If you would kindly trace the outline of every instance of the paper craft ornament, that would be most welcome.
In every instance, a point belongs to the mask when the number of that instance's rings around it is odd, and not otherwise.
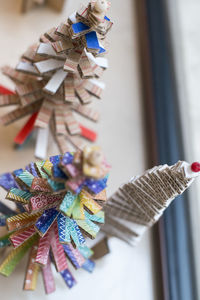
[[[194,163],[191,165],[184,161],[180,161],[171,166],[165,165],[155,167],[150,170],[146,171],[143,175],[134,177],[127,183],[121,186],[109,199],[105,210],[106,218],[106,222],[102,229],[107,235],[117,237],[133,245],[137,244],[145,230],[149,228],[157,222],[165,210],[176,197],[184,192],[191,184],[198,175],[199,177],[200,163]]]
[[[11,275],[16,266],[27,252],[29,252],[29,258],[24,283],[24,290],[35,290],[37,281],[38,273],[41,269],[44,282],[45,290],[48,295],[55,290],[55,285],[51,267],[53,262],[58,271],[70,289],[76,282],[70,270],[68,262],[69,260],[75,269],[82,268],[91,273],[94,267],[94,262],[89,259],[93,253],[91,249],[86,246],[85,236],[94,239],[99,231],[101,226],[104,222],[104,215],[103,208],[106,203],[106,192],[108,173],[110,166],[106,162],[104,157],[99,147],[93,146],[86,146],[83,151],[71,152],[67,152],[63,155],[59,155],[51,157],[47,160],[29,164],[24,170],[20,169],[10,173],[3,174],[0,178],[0,186],[8,191],[6,199],[15,202],[21,210],[19,214],[9,209],[4,205],[0,203],[1,216],[0,217],[0,226],[7,226],[8,230],[7,234],[0,238],[0,248],[11,246],[10,252],[0,265],[0,274],[7,276]]]
[[[66,0],[22,0],[21,9],[23,13],[27,12],[28,11],[34,7],[37,6],[42,6],[47,5],[53,9],[57,11],[61,11],[63,8],[65,1]]]
[[[45,159],[47,150],[49,130],[51,130],[56,141],[62,153],[76,149],[82,150],[85,144],[81,137],[94,142],[96,138],[96,133],[92,130],[85,127],[76,120],[74,113],[75,112],[94,122],[98,121],[100,114],[89,105],[93,101],[93,96],[100,99],[105,86],[103,82],[99,80],[105,70],[108,66],[107,58],[104,57],[108,50],[108,44],[106,38],[107,33],[112,28],[112,23],[106,15],[109,5],[107,1],[91,1],[88,6],[82,5],[79,10],[71,15],[66,22],[60,24],[57,28],[53,28],[40,37],[40,42],[33,45],[23,54],[20,61],[15,69],[8,66],[2,67],[2,72],[11,79],[15,84],[15,92],[5,93],[0,96],[0,106],[16,105],[16,109],[0,117],[0,124],[7,125],[30,114],[30,118],[15,138],[15,143],[21,145],[27,140],[34,128],[38,128],[35,154],[37,158]]]

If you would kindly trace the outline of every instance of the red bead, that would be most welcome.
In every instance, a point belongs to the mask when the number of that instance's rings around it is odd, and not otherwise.
[[[193,164],[192,162],[191,169],[193,172],[199,172],[200,170],[200,163],[196,162],[194,162]]]

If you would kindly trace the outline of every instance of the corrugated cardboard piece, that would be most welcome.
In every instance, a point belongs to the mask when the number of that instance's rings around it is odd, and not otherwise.
[[[41,141],[41,133],[40,129],[50,129],[61,151],[68,149],[82,149],[85,144],[80,138],[82,138],[94,141],[97,135],[94,131],[77,122],[75,115],[77,112],[92,121],[97,122],[100,114],[91,107],[94,98],[100,99],[105,86],[99,79],[108,66],[107,58],[105,57],[107,50],[106,36],[112,25],[110,19],[106,16],[109,5],[107,1],[102,1],[98,0],[90,2],[87,7],[82,5],[80,9],[57,27],[53,27],[41,36],[39,42],[32,44],[22,56],[15,69],[7,66],[2,68],[2,72],[12,80],[15,84],[15,93],[11,95],[4,95],[0,96],[0,106],[12,105],[16,105],[15,109],[4,116],[0,117],[0,123],[6,125],[29,114],[31,118],[34,113],[38,113],[31,126],[39,129],[37,143],[36,156],[42,159],[46,157],[46,152],[48,147],[48,143],[40,143],[41,151],[39,151],[39,141]],[[27,127],[29,123],[26,123],[18,135],[25,131],[27,137],[19,140],[21,145],[28,137],[28,132],[33,131]],[[101,15],[101,19],[96,17]],[[45,141],[47,136],[46,130]],[[15,141],[20,139],[16,138]]]

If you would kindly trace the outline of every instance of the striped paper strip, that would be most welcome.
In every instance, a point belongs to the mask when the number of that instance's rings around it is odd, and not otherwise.
[[[19,247],[11,251],[9,254],[0,266],[0,274],[1,274],[8,277],[9,276],[11,275],[17,265],[27,252],[29,248],[30,248],[37,242],[38,238],[38,236],[36,235],[34,235],[23,244]]]
[[[29,259],[27,267],[27,269],[24,282],[24,288],[22,289],[29,291],[34,291],[36,288],[37,281],[40,268],[40,266],[35,263],[35,259],[37,254],[37,248],[39,248],[35,245],[36,246],[33,246],[29,255]]]

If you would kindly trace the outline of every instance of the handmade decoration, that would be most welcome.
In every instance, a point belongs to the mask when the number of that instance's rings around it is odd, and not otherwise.
[[[15,92],[10,92],[0,96],[0,106],[17,105],[17,108],[10,112],[0,118],[0,124],[7,125],[27,115],[31,115],[27,122],[15,138],[15,143],[20,146],[27,140],[34,128],[38,128],[35,154],[37,158],[45,159],[48,145],[48,139],[50,129],[62,153],[76,149],[82,150],[85,144],[80,137],[84,138],[91,141],[95,141],[96,137],[96,133],[79,123],[74,116],[74,111],[95,122],[99,120],[99,113],[88,104],[92,102],[93,96],[99,99],[105,86],[104,83],[98,80],[102,76],[103,72],[108,66],[108,60],[104,57],[108,50],[108,44],[105,37],[112,26],[112,21],[105,15],[109,6],[108,2],[104,0],[91,1],[88,6],[82,5],[79,10],[70,16],[66,22],[60,24],[57,28],[53,28],[40,37],[40,42],[33,45],[23,54],[20,61],[15,69],[8,66],[2,67],[2,72],[11,79],[15,84]]]
[[[29,250],[29,258],[24,283],[24,290],[35,290],[37,281],[38,273],[41,269],[44,282],[45,290],[48,295],[55,290],[55,285],[51,269],[52,261],[57,269],[70,289],[76,282],[70,270],[67,259],[71,262],[75,269],[83,268],[91,273],[94,267],[94,262],[90,260],[93,251],[86,246],[85,237],[94,239],[99,231],[101,226],[104,222],[104,216],[103,207],[106,203],[106,189],[108,176],[108,172],[110,167],[106,162],[104,156],[98,146],[86,146],[84,150],[51,157],[47,160],[29,164],[24,170],[20,169],[10,173],[3,174],[0,178],[0,186],[9,192],[5,198],[16,203],[22,212],[18,213],[9,209],[5,205],[0,204],[1,215],[0,218],[0,226],[7,225],[8,233],[4,236],[0,238],[0,249],[12,245],[9,254],[0,265],[0,273],[7,277],[13,272],[16,266]]]
[[[199,177],[200,167],[200,163],[194,163],[191,165],[183,161],[179,161],[175,165],[171,166],[166,165],[155,167],[153,169],[146,171],[143,175],[134,177],[127,183],[121,186],[112,197],[109,198],[105,211],[106,217],[106,223],[101,230],[110,236],[115,236],[133,245],[137,244],[145,230],[149,228],[157,222],[165,210],[170,204],[174,198],[183,193],[191,184],[198,175]]]
[[[52,8],[57,11],[61,11],[63,8],[65,1],[65,0],[33,0],[22,0],[22,5],[21,9],[23,13],[27,12],[35,6],[42,6],[47,5],[51,7]]]

